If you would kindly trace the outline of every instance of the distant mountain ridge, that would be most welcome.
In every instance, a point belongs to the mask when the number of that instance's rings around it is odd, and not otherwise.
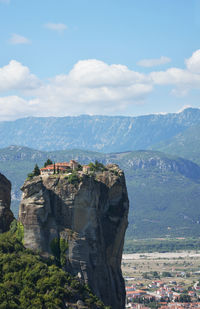
[[[148,149],[154,145],[169,139],[189,128],[196,125],[200,125],[200,109],[189,108],[180,113],[161,115],[151,115],[134,117],[114,116],[91,116],[85,115],[74,117],[65,117],[29,118],[19,119],[15,121],[8,121],[0,122],[0,149],[12,145],[20,145],[41,150],[49,151],[73,149],[79,149],[95,151],[107,153],[114,152],[122,152],[132,150]]]

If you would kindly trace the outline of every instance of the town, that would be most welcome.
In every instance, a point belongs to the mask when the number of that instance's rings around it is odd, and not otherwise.
[[[147,286],[143,286],[143,284],[139,283],[134,284],[126,286],[126,308],[134,309],[151,308],[152,306],[149,307],[150,304],[156,303],[158,305],[152,308],[160,308],[162,309],[169,308],[173,309],[180,308],[200,308],[200,289],[199,282],[196,282],[192,288],[184,294],[185,290],[184,286],[180,285],[175,281],[170,281],[168,284],[164,281],[157,280],[152,282]]]
[[[199,268],[200,256],[199,252],[189,252],[164,253],[137,254],[130,255],[134,259],[130,259],[126,253],[123,258],[122,266],[126,287],[126,308],[134,309],[157,308],[165,309],[166,308],[176,309],[187,308],[200,308],[200,293]]]

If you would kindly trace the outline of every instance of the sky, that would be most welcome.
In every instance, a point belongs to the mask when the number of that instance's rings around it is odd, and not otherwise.
[[[187,107],[200,107],[200,0],[41,0],[0,0],[0,120],[12,120],[32,116],[74,116],[82,114],[99,115],[117,115],[134,116],[158,113],[180,112]]]

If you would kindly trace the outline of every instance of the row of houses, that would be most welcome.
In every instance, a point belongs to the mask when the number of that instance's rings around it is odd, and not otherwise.
[[[200,308],[200,303],[198,302],[194,303],[175,303],[177,304],[171,303],[161,303],[159,308],[162,309],[191,309]],[[147,305],[141,304],[130,304],[130,306],[126,306],[127,309],[149,309],[151,308]]]
[[[180,300],[180,296],[183,291],[182,287],[177,285],[174,281],[176,285],[172,286],[160,281],[153,281],[151,282],[153,283],[149,284],[149,288],[157,289],[154,291],[150,290],[149,291],[147,286],[146,289],[139,289],[138,290],[137,285],[134,284],[130,286],[126,286],[126,304],[127,304],[126,308],[137,308],[136,305],[137,299],[141,299],[145,302],[146,301],[153,301],[153,300],[159,303],[163,300],[171,302],[174,306],[174,302],[177,302],[177,300]],[[194,288],[186,293],[192,299],[196,301],[198,300],[198,296],[196,293],[195,288]],[[169,308],[168,303],[167,306],[162,308]],[[191,306],[187,308],[196,308]],[[179,306],[176,303],[175,306]],[[189,304],[186,305],[189,306]],[[176,292],[178,291],[179,293]],[[188,307],[183,307],[186,308]]]
[[[170,309],[168,308],[173,309],[193,309],[200,308],[200,304],[199,302],[195,302],[193,303],[179,303],[173,304],[175,303],[170,303],[163,305],[161,305],[160,309]]]

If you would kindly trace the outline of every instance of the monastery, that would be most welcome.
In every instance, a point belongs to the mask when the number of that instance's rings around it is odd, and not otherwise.
[[[57,163],[49,165],[45,166],[47,167],[40,168],[40,174],[43,175],[51,175],[58,172],[59,170],[59,173],[64,173],[76,170],[79,166],[79,163],[74,160],[70,160],[69,162],[65,162]],[[88,172],[90,168],[88,165],[83,165],[82,167],[82,171],[84,172]]]

